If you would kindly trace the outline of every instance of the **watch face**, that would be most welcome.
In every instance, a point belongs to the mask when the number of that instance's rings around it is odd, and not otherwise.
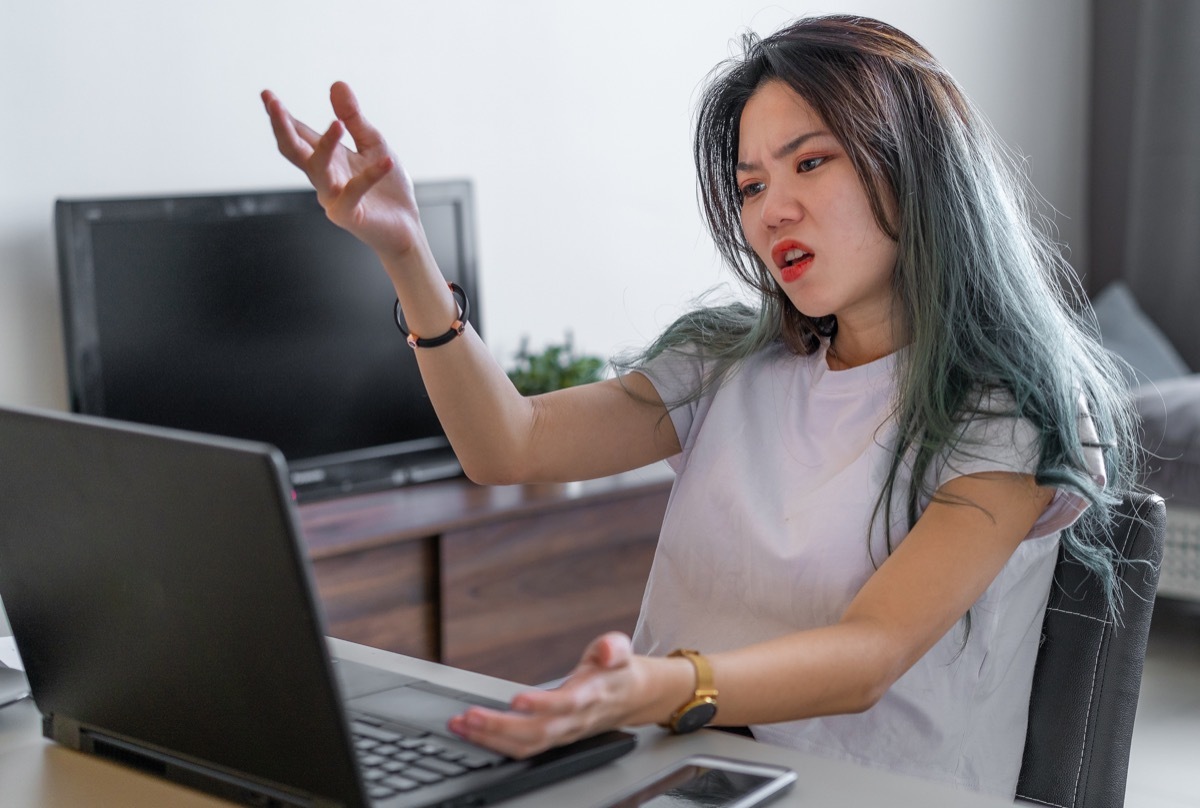
[[[710,700],[704,700],[688,706],[675,722],[674,729],[676,733],[688,733],[696,730],[704,726],[713,719],[717,711],[717,705]]]

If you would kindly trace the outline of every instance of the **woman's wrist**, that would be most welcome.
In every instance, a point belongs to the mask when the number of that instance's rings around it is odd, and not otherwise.
[[[689,701],[695,690],[695,668],[685,657],[641,657],[644,662],[640,685],[643,694],[635,701],[642,706],[626,722],[631,725],[654,724],[665,724],[678,709]]]
[[[395,238],[392,243],[371,245],[389,275],[396,277],[393,271],[408,272],[407,267],[431,258],[432,254],[423,230],[418,228],[417,232],[402,238]]]
[[[397,254],[386,258],[380,254],[385,270],[391,279],[404,317],[406,328],[422,336],[441,334],[457,318],[460,308],[427,246],[418,245],[401,257]]]

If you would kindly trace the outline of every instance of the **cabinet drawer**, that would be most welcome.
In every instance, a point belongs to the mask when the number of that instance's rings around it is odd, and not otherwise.
[[[442,661],[448,664],[532,685],[568,674],[588,642],[607,630],[633,631],[667,501],[667,491],[659,490],[628,498],[509,519],[442,534],[441,552]]]
[[[317,559],[313,565],[318,593],[325,612],[328,632],[331,636],[374,647],[435,661],[439,658],[436,604],[436,541],[432,538],[400,542],[375,548]]]

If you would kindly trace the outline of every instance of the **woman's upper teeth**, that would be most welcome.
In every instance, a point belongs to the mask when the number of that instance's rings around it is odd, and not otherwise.
[[[798,249],[791,249],[785,253],[784,260],[789,263],[800,259],[808,254],[804,250]]]

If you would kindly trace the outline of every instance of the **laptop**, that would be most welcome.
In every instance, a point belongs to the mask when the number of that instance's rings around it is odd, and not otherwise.
[[[584,771],[631,751],[636,736],[615,730],[519,762],[466,743],[445,729],[446,720],[469,704],[505,705],[388,671],[331,657],[281,453],[270,445],[56,412],[0,409],[0,491],[5,492],[0,528],[0,592],[46,736],[68,747],[125,764],[234,801],[260,806],[334,808],[486,805]]]

